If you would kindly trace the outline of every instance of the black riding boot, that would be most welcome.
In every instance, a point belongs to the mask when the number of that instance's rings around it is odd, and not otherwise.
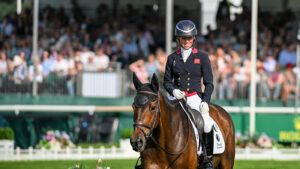
[[[205,157],[204,158],[204,169],[213,169],[213,165],[212,161],[213,157],[213,148],[214,140],[213,136],[214,138],[214,134],[213,132],[214,130],[213,127],[209,133],[204,133],[204,147],[206,151],[206,153],[204,153]]]

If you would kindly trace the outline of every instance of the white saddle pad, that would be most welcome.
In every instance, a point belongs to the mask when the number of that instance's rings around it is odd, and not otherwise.
[[[216,122],[213,119],[214,123],[212,127],[212,128],[214,131],[214,141],[213,154],[219,154],[223,153],[225,149],[225,145],[224,138]],[[198,152],[197,153],[198,155],[202,154],[202,145],[199,145],[199,136],[198,131],[194,124],[191,121],[192,127],[193,125],[194,132],[196,137],[197,147]],[[190,117],[189,119],[191,120]]]
[[[214,131],[214,141],[213,154],[220,154],[224,152],[225,148],[225,143],[223,135],[214,119],[211,120],[213,120],[213,124],[212,128]],[[198,131],[196,127],[189,116],[186,109],[185,109],[181,103],[180,104],[181,106],[187,115],[189,119],[190,120],[193,127],[194,131],[196,137],[197,147],[198,152],[197,153],[198,155],[202,154],[202,145],[199,145],[199,136]],[[175,99],[171,97],[171,98],[169,97],[170,100],[174,100]]]

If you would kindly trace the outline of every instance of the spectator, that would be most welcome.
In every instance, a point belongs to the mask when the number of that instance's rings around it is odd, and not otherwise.
[[[166,64],[167,60],[167,56],[165,52],[164,52],[162,48],[158,48],[156,51],[156,57],[159,63],[158,71],[160,75],[164,74]]]
[[[28,69],[28,79],[31,87],[35,81],[38,85],[38,90],[39,92],[42,91],[43,74],[43,70],[41,69],[43,69],[42,65],[39,60],[36,60],[33,65],[30,65]]]
[[[277,63],[275,70],[272,72],[271,73],[268,77],[268,86],[271,92],[271,99],[275,99],[274,100],[279,98],[281,93],[282,86],[284,78],[282,72],[280,71],[280,67]]]
[[[52,69],[55,60],[54,60],[52,56],[51,58],[48,51],[43,51],[42,58],[42,72],[44,77],[47,77],[52,70],[53,68]]]
[[[145,67],[145,63],[143,59],[138,59],[138,60],[134,62],[129,65],[129,69],[133,72],[135,72],[139,80],[143,83],[148,83],[149,81],[149,76],[148,72],[147,72]]]
[[[288,106],[288,101],[291,95],[296,93],[296,76],[294,72],[293,71],[293,65],[289,63],[286,65],[286,69],[283,73],[283,77],[284,77],[283,83],[282,98],[281,97],[284,106]]]
[[[279,63],[281,67],[283,67],[287,65],[288,64],[296,65],[296,51],[295,44],[291,43],[288,43],[286,46],[286,48],[282,50],[279,54]]]
[[[133,37],[132,37],[129,35],[128,34],[125,38],[125,42],[123,46],[123,54],[125,59],[134,60],[135,58],[133,57],[137,57],[139,54],[138,46],[137,46],[136,42]]]
[[[94,60],[94,61],[97,66],[97,71],[104,71],[108,68],[109,64],[109,58],[104,52],[103,48],[101,47],[97,49],[96,50],[96,54]]]
[[[59,52],[57,55],[57,57],[53,64],[52,69],[51,71],[57,75],[59,77],[66,77],[68,74],[68,63],[64,57],[64,55],[63,54]]]
[[[14,58],[13,63],[14,68],[13,69],[13,74],[12,79],[14,83],[14,85],[16,92],[24,92],[25,87],[26,83],[27,75],[28,75],[27,64],[20,56],[16,55]]]
[[[3,20],[1,24],[0,25],[0,31],[4,36],[5,37],[10,37],[12,34],[14,30],[14,28],[13,24],[9,21],[9,17],[7,15]]]
[[[36,82],[41,83],[43,82],[43,68],[40,62],[41,61],[36,60],[33,65],[30,65],[28,71],[28,80],[31,82],[35,81],[34,80],[35,77]]]
[[[3,51],[1,51],[0,54],[0,77],[2,78],[3,75],[4,77],[7,73],[8,72],[7,61],[6,62],[7,58],[6,53]]]
[[[256,81],[258,97],[259,98],[263,100],[272,98],[271,97],[270,90],[268,86],[268,76],[265,71],[264,68],[263,63],[259,62],[258,63],[257,70],[257,74],[256,78],[257,77]]]
[[[6,59],[7,59],[5,52],[1,51],[0,54],[0,88],[1,90],[4,86],[4,83],[6,83],[7,79],[8,68]]]
[[[83,70],[86,71],[90,72],[94,72],[98,71],[98,67],[97,63],[95,63],[94,59],[96,58],[94,56],[90,56],[88,59],[88,62],[87,63],[83,65]]]
[[[156,73],[154,74],[158,74],[159,63],[157,59],[156,61],[155,55],[152,53],[150,54],[149,55],[147,61],[145,64],[145,68],[148,73],[150,76],[149,78],[151,79],[153,74]]]
[[[267,74],[268,75],[275,71],[276,70],[277,62],[274,57],[273,55],[268,55],[263,62],[263,67]]]

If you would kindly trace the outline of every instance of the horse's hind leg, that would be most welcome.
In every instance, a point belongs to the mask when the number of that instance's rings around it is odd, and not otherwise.
[[[220,169],[233,169],[235,157],[235,146],[234,144],[230,146],[230,145],[231,144],[227,145],[225,152],[220,156],[220,160],[219,164],[217,168]]]
[[[220,162],[218,166],[217,165],[217,169],[233,169],[234,162],[234,158],[229,157],[227,156],[228,157],[223,157]]]
[[[228,137],[226,140],[226,147],[224,152],[220,157],[220,161],[218,167],[218,169],[233,169],[235,157],[235,146],[234,133],[232,137]]]

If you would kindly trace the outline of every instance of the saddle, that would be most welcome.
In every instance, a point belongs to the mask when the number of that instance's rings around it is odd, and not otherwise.
[[[202,151],[201,150],[203,145],[198,144],[201,143],[203,144],[204,130],[204,121],[201,114],[197,110],[193,109],[191,109],[189,105],[186,104],[186,102],[180,101],[179,101],[181,109],[183,109],[184,112],[186,112],[192,124],[193,128],[194,129],[197,143],[197,148],[198,154],[206,153]],[[216,122],[215,122],[213,118],[213,124],[212,128],[214,132],[213,133],[213,154],[219,154],[223,153],[225,149],[225,145],[224,138]]]

